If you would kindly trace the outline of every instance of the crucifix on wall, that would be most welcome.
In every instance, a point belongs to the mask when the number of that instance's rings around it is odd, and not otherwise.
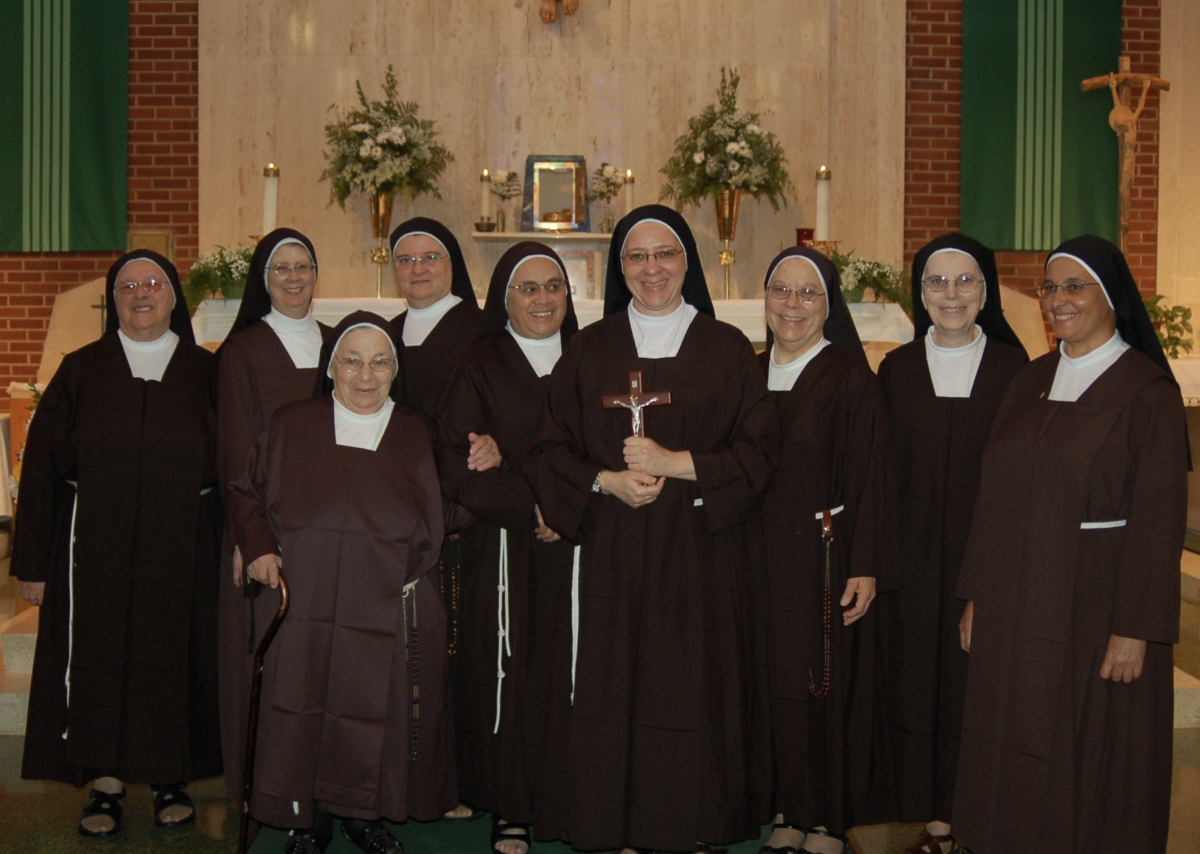
[[[1120,56],[1117,73],[1086,79],[1081,84],[1082,92],[1107,87],[1112,92],[1113,108],[1109,115],[1109,125],[1117,136],[1119,149],[1118,154],[1118,217],[1120,241],[1120,248],[1124,251],[1130,224],[1130,210],[1131,192],[1136,160],[1137,124],[1143,112],[1148,94],[1151,89],[1169,92],[1170,82],[1162,78],[1130,72],[1130,60],[1128,56]],[[1140,87],[1140,96],[1136,109],[1131,109],[1131,87]]]

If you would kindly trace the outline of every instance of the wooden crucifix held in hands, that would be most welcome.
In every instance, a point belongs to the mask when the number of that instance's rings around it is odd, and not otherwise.
[[[1152,88],[1167,92],[1170,88],[1170,82],[1162,78],[1130,72],[1130,60],[1128,56],[1120,56],[1117,73],[1084,80],[1081,85],[1082,92],[1107,87],[1112,91],[1113,108],[1109,115],[1109,125],[1117,135],[1119,147],[1119,167],[1118,184],[1120,249],[1125,250],[1126,238],[1130,225],[1130,208],[1131,190],[1136,158],[1137,124],[1145,106],[1148,93]],[[1141,93],[1136,110],[1131,109],[1131,86],[1139,86]]]
[[[643,376],[641,371],[630,371],[629,376],[629,391],[627,395],[607,395],[602,398],[603,409],[625,408],[630,411],[632,419],[632,436],[645,437],[645,425],[642,410],[648,407],[669,405],[671,401],[671,391],[645,392],[643,386]]]

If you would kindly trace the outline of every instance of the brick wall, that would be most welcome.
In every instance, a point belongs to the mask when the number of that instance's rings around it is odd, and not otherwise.
[[[198,183],[198,74],[199,0],[130,0],[130,14],[128,227],[172,231],[174,236],[174,262],[183,271],[189,267],[197,254],[199,212]],[[27,382],[35,378],[55,295],[104,274],[121,252],[79,253],[0,253],[0,394],[12,381]]]
[[[906,0],[906,96],[904,202],[904,249],[906,265],[926,241],[959,227],[962,45],[962,0]],[[1131,206],[1131,223],[1126,254],[1132,271],[1144,295],[1155,293],[1156,281],[1159,114],[1158,94],[1152,92],[1139,122],[1139,139]],[[1160,0],[1124,0],[1123,11],[1122,53],[1130,56],[1133,73],[1160,73]],[[1000,279],[1013,287],[1032,287],[1041,277],[1046,253],[1009,251],[996,253]],[[1096,131],[1110,133],[1105,127]]]

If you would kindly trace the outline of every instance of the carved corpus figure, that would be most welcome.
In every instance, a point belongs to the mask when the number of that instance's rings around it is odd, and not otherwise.
[[[544,23],[554,23],[558,18],[557,8],[558,0],[544,0],[539,9],[539,13]],[[578,9],[581,0],[562,0],[563,10],[566,15],[575,15]]]
[[[1121,101],[1116,76],[1110,73],[1108,81],[1114,105],[1109,117],[1109,125],[1118,136],[1119,146],[1119,224],[1123,233],[1128,231],[1132,180],[1135,166],[1137,134],[1137,122],[1143,112],[1152,81],[1148,78],[1142,78],[1142,90],[1136,111],[1132,110]]]

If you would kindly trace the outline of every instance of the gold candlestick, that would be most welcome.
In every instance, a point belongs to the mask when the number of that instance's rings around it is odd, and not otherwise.
[[[370,250],[370,260],[377,265],[377,298],[382,298],[382,273],[383,265],[390,259],[390,252],[385,242],[390,226],[394,198],[394,194],[382,193],[369,194],[368,200],[372,233],[377,245]]]
[[[731,241],[735,238],[741,190],[725,190],[714,195],[719,239],[724,240],[724,246],[719,255],[719,262],[724,269],[725,300],[730,298],[731,268],[736,259],[735,254],[731,247]]]

